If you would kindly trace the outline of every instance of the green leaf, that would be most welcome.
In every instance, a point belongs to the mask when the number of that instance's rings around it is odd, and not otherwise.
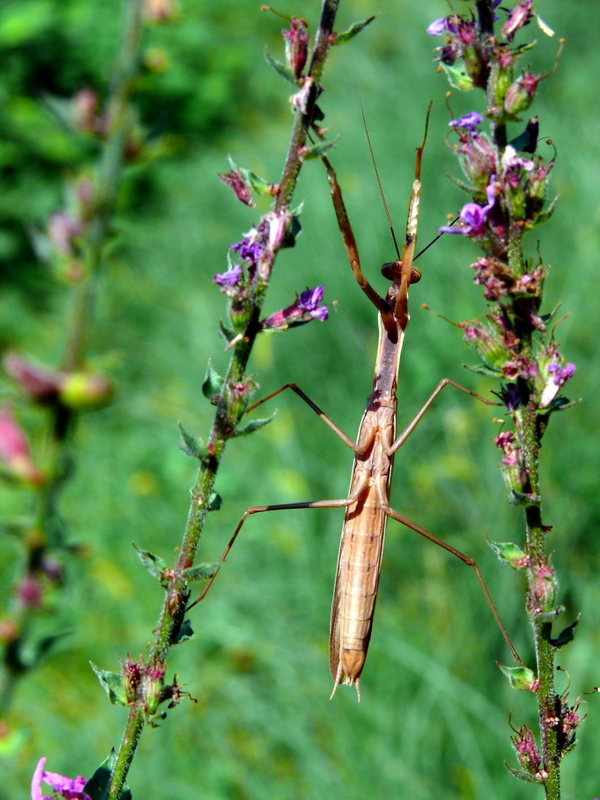
[[[473,87],[473,81],[466,70],[463,59],[458,59],[454,64],[450,65],[440,62],[440,65],[446,74],[446,75],[451,86],[461,91],[470,91]]]
[[[505,766],[510,773],[519,780],[526,782],[530,782],[538,784],[542,783],[542,779],[530,773],[523,770],[515,769],[511,767],[505,762]]]
[[[533,671],[528,668],[520,666],[514,667],[510,667],[497,663],[498,667],[506,676],[509,680],[513,688],[523,691],[536,691],[538,682]]]
[[[205,377],[202,386],[202,391],[205,397],[215,404],[217,399],[221,394],[226,381],[214,370],[209,359],[209,361]]]
[[[189,640],[193,638],[194,634],[191,624],[189,619],[185,619],[181,626],[174,635],[172,640],[173,644],[178,644]]]
[[[200,437],[195,437],[187,433],[182,424],[179,421],[178,426],[180,431],[181,437],[179,444],[179,448],[187,455],[200,460],[206,460],[208,457],[208,451],[204,442]]]
[[[286,80],[296,86],[298,86],[298,82],[293,72],[283,63],[271,56],[266,47],[264,50],[264,55],[267,62],[274,70]]]
[[[504,563],[508,564],[515,569],[525,568],[528,563],[528,558],[525,552],[518,546],[510,542],[494,542],[486,538],[488,543],[492,549]]]
[[[336,137],[336,139],[330,142],[319,142],[304,152],[303,159],[308,160],[319,158],[331,151],[338,144],[339,137]]]
[[[483,364],[475,365],[466,365],[465,363],[464,368],[476,374],[480,374],[489,377],[498,378],[500,374],[501,374],[499,370],[494,369]]]
[[[374,15],[367,19],[366,20],[354,23],[350,28],[343,32],[336,34],[332,44],[337,45],[344,44],[352,39],[380,15]]]
[[[233,437],[237,437],[246,436],[264,427],[272,421],[276,416],[278,412],[274,412],[269,418],[255,419],[249,421],[243,425],[236,428],[233,434]]]
[[[143,565],[151,575],[161,581],[163,577],[163,573],[167,566],[165,561],[160,557],[148,551],[140,549],[135,543],[132,543],[135,550]]]
[[[191,582],[202,580],[206,580],[214,576],[218,570],[221,562],[217,562],[215,563],[209,563],[201,564],[185,569],[182,576],[188,581]]]
[[[85,785],[83,790],[84,794],[95,800],[106,800],[110,782],[117,760],[115,751],[112,749],[108,757],[96,770],[92,776]],[[132,800],[132,795],[126,783],[119,795],[119,800]]]
[[[89,662],[97,677],[101,685],[106,692],[112,704],[119,704],[127,706],[125,690],[123,686],[122,677],[120,674],[105,670],[96,665],[93,661]]]
[[[219,330],[221,335],[228,345],[235,337],[237,335],[234,330],[226,326],[220,321],[219,324]]]

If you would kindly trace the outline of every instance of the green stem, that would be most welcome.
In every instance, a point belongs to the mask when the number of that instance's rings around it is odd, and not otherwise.
[[[141,42],[143,30],[142,17],[143,0],[128,0],[120,51],[115,66],[110,95],[106,108],[106,113],[110,125],[101,159],[97,184],[95,188],[93,216],[86,239],[86,277],[78,287],[74,300],[73,313],[62,366],[67,371],[73,371],[83,364],[87,343],[89,321],[93,314],[97,291],[98,277],[102,262],[105,247],[110,231],[110,224],[114,210],[123,163],[124,151],[131,128],[129,104],[139,66]]]
[[[246,378],[246,369],[253,345],[259,330],[260,313],[276,253],[272,252],[269,264],[260,264],[265,279],[256,287],[252,300],[253,304],[247,329],[234,347],[225,382],[225,388],[218,402],[207,446],[209,455],[203,462],[195,484],[191,491],[191,502],[180,551],[158,620],[147,661],[153,667],[164,668],[174,634],[183,620],[190,594],[183,572],[193,565],[220,462],[228,439],[232,436],[242,414],[239,402],[234,402],[230,387],[242,384]],[[318,86],[330,44],[336,12],[339,0],[323,0],[321,15],[308,77],[312,85],[304,112],[297,109],[289,148],[275,205],[275,213],[285,213],[289,206],[303,158],[302,154],[313,115]],[[140,737],[124,736],[117,758],[118,770],[113,775],[106,800],[117,800]],[[138,719],[137,706],[134,719]]]

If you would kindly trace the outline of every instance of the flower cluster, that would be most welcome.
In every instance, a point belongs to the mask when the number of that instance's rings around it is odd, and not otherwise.
[[[278,214],[271,212],[263,217],[262,221],[248,232],[241,241],[231,246],[231,251],[239,257],[241,263],[235,264],[230,260],[229,267],[225,272],[215,275],[213,280],[230,299],[229,316],[235,333],[240,335],[248,324],[253,294],[266,280],[269,265],[277,249],[284,245],[286,235],[293,218],[290,214]],[[293,304],[271,315],[260,323],[260,330],[278,331],[304,324],[312,319],[323,321],[329,316],[327,306],[320,305],[324,292],[323,286],[303,291]]]

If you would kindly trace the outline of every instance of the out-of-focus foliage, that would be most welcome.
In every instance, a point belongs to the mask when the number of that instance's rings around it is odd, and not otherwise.
[[[31,227],[40,224],[51,209],[62,203],[61,183],[65,176],[75,172],[98,150],[96,141],[72,129],[67,122],[72,115],[71,100],[79,90],[93,88],[103,100],[108,90],[108,67],[113,60],[121,26],[122,4],[117,0],[95,3],[85,0],[21,0],[3,3],[0,9],[0,118],[2,122],[0,142],[0,280],[17,281],[39,301],[49,286],[40,282],[29,234]],[[232,1],[210,4],[193,0],[180,4],[179,20],[150,28],[145,42],[144,71],[138,85],[138,104],[142,125],[152,144],[148,153],[178,159],[186,158],[197,146],[204,148],[221,139],[243,119],[246,124],[264,114],[275,99],[271,91],[258,93],[252,83],[250,66],[259,58],[254,39],[264,18],[253,6]],[[151,169],[135,177],[121,209],[126,214],[150,201],[156,188]]]
[[[12,714],[23,735],[18,754],[2,753],[2,799],[24,798],[38,757],[48,755],[47,769],[88,776],[121,736],[124,711],[109,705],[87,662],[115,671],[128,651],[136,655],[150,639],[161,591],[141,566],[130,542],[170,559],[185,523],[195,464],[177,448],[179,420],[190,433],[206,436],[213,409],[200,393],[208,356],[221,371],[228,360],[217,328],[225,307],[211,276],[226,269],[226,251],[256,219],[215,176],[228,168],[227,155],[269,180],[277,181],[289,138],[288,86],[263,63],[263,45],[281,57],[281,20],[258,13],[256,2],[181,2],[181,20],[150,32],[147,45],[166,52],[168,69],[144,75],[141,122],[170,157],[130,168],[94,326],[91,351],[118,383],[118,401],[80,423],[77,470],[64,504],[71,541],[86,545],[87,558],[69,561],[67,606],[59,619],[48,615],[47,629],[69,631],[52,657],[19,688]],[[342,513],[310,510],[258,516],[249,521],[205,603],[191,613],[195,638],[172,651],[171,667],[198,703],[182,703],[157,730],[147,730],[129,778],[135,796],[147,798],[373,798],[529,800],[538,789],[519,785],[502,767],[511,760],[509,713],[534,725],[533,704],[511,691],[494,663],[509,657],[474,578],[462,564],[398,526],[390,525],[370,654],[362,680],[362,703],[342,687],[331,702],[326,632]],[[559,0],[546,0],[538,11],[568,44],[556,75],[541,85],[535,113],[559,152],[552,187],[561,197],[553,219],[540,233],[542,258],[551,263],[547,308],[559,301],[571,315],[555,333],[578,370],[568,392],[585,403],[553,419],[542,449],[543,491],[568,624],[580,610],[584,614],[565,656],[574,695],[598,685],[600,512],[597,496],[600,377],[597,298],[599,121],[592,104],[600,66],[593,18],[597,0],[579,0],[576,13]],[[93,142],[78,139],[56,125],[43,97],[68,98],[85,85],[104,90],[119,25],[118,2],[16,0],[0,5],[2,92],[2,249],[1,336],[51,363],[63,341],[64,297],[29,251],[27,230],[62,203],[61,181],[89,157]],[[392,214],[400,231],[428,101],[436,99],[424,161],[420,242],[425,244],[466,199],[445,177],[458,171],[444,142],[449,116],[443,103],[447,80],[436,72],[426,25],[448,12],[443,2],[340,2],[340,29],[379,10],[382,16],[354,41],[330,55],[321,105],[339,144],[333,155],[367,273],[380,288],[379,265],[390,258],[390,243],[360,123],[359,98],[364,103]],[[338,302],[328,321],[262,339],[251,360],[263,394],[294,380],[349,434],[356,429],[369,388],[376,343],[376,317],[352,279],[333,215],[323,166],[316,161],[305,166],[295,199],[304,201],[302,237],[280,259],[264,312],[286,307],[307,286],[326,284],[326,300]],[[489,410],[464,397],[442,396],[396,458],[393,500],[395,507],[478,560],[508,629],[526,662],[530,655],[519,576],[502,567],[483,539],[521,541],[521,516],[506,503]],[[259,434],[230,443],[217,484],[224,506],[210,517],[199,560],[217,558],[246,505],[345,497],[352,455],[297,399],[280,397],[278,417]],[[400,375],[400,424],[406,424],[442,377],[451,377],[486,395],[492,386],[486,379],[465,373],[461,363],[473,360],[456,330],[420,310],[422,301],[455,321],[480,315],[484,303],[467,267],[477,251],[455,237],[437,243],[419,262],[423,280],[411,290],[412,312]],[[590,696],[580,745],[565,760],[565,797],[597,797],[600,791],[595,764],[600,726],[598,700]],[[7,607],[18,543],[6,536],[0,542],[0,604]],[[539,47],[529,55],[535,71],[552,67],[557,45],[538,31]],[[4,514],[27,513],[28,497],[1,486],[0,500]],[[44,448],[45,433],[32,409],[19,408],[35,450]],[[316,19],[318,3],[284,1],[278,10]],[[471,110],[472,96],[453,94],[453,117]],[[15,395],[3,378],[0,391]]]

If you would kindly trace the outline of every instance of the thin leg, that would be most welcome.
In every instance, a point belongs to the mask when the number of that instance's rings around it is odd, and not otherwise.
[[[501,620],[479,568],[475,560],[450,545],[430,532],[413,522],[408,518],[392,509],[388,506],[384,505],[383,510],[388,516],[421,535],[450,553],[459,559],[468,566],[472,567],[496,622],[515,660],[520,666],[526,667],[516,650]]]
[[[279,504],[248,507],[244,512],[237,525],[219,561],[217,569],[208,581],[199,597],[189,606],[187,610],[191,609],[198,603],[202,601],[208,592],[217,576],[247,518],[254,514],[272,511],[288,510],[312,508],[344,508],[352,504],[357,499],[354,497],[341,499],[312,501],[284,504]]]
[[[360,454],[364,451],[365,447],[359,447],[352,438],[342,431],[295,383],[288,383],[263,398],[249,407],[245,412],[248,413],[285,390],[290,389],[298,395],[345,444],[356,453]]]
[[[500,404],[482,397],[471,390],[449,379],[442,379],[436,388],[409,425],[405,429],[392,445],[389,451],[390,456],[394,454],[405,442],[417,426],[433,402],[446,386],[452,386],[490,406],[497,406]]]

